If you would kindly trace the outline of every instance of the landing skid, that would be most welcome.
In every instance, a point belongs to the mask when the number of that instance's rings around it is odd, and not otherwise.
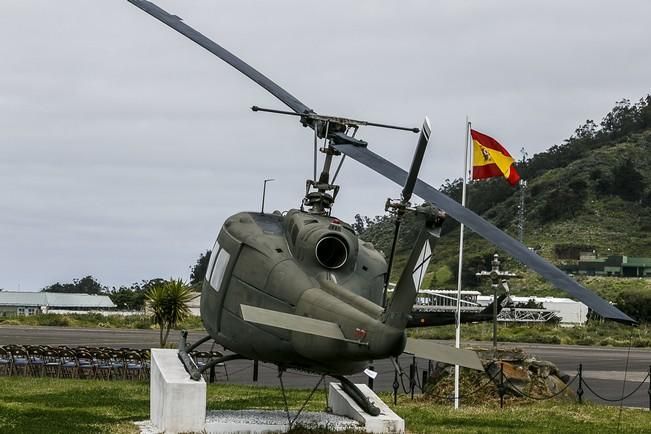
[[[187,372],[189,373],[192,380],[198,381],[202,378],[202,374],[206,371],[219,364],[227,361],[247,358],[239,354],[231,354],[213,359],[199,367],[189,354],[200,345],[210,340],[211,336],[209,335],[202,338],[191,345],[187,345],[187,339],[188,331],[182,331],[178,346],[178,357],[182,362]]]
[[[344,392],[350,396],[365,412],[372,416],[378,416],[381,412],[379,408],[374,405],[360,390],[355,384],[343,376],[339,375],[332,375],[332,377],[340,381]],[[283,379],[283,374],[285,370],[279,366],[278,375],[285,406],[285,410],[287,415],[290,428],[292,427],[294,423],[325,378],[326,374],[322,374],[319,380],[312,390],[308,397],[299,410],[293,420],[290,416]]]
[[[373,404],[360,390],[356,385],[349,380],[343,376],[332,376],[337,379],[341,382],[343,391],[351,397],[364,411],[372,416],[378,416],[380,413],[380,409]]]

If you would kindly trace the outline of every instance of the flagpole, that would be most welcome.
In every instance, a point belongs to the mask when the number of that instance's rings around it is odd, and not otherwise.
[[[455,319],[456,327],[455,333],[456,337],[455,342],[455,347],[460,349],[461,303],[462,273],[463,257],[464,233],[464,225],[462,222],[460,228],[459,251],[457,290],[457,306]],[[469,134],[471,123],[466,116],[465,146],[464,157],[464,166],[462,192],[462,206],[466,207],[466,190],[468,175],[468,160]],[[459,385],[460,369],[459,365],[455,365],[454,390],[454,408],[459,409]]]

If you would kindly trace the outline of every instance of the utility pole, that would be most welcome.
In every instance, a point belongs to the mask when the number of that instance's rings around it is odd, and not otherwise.
[[[489,277],[491,281],[491,286],[493,290],[493,352],[495,356],[497,352],[497,318],[498,314],[497,299],[497,291],[500,283],[508,289],[508,278],[514,277],[518,277],[515,273],[500,270],[500,266],[499,255],[495,252],[491,266],[492,264],[491,271],[481,271],[475,275],[479,277]]]

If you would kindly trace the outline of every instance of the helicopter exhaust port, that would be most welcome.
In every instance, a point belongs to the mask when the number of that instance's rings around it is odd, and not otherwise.
[[[341,238],[334,236],[325,236],[317,242],[315,249],[315,254],[318,261],[324,267],[331,269],[337,269],[343,266],[346,262],[348,258],[348,246]]]

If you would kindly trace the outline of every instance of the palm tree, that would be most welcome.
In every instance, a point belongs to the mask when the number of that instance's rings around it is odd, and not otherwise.
[[[152,321],[156,323],[160,329],[160,346],[165,347],[171,329],[177,327],[177,325],[189,316],[190,312],[187,303],[193,298],[194,294],[191,287],[180,279],[171,279],[167,281],[158,282],[151,286],[146,294],[147,303],[148,307],[151,312]]]

